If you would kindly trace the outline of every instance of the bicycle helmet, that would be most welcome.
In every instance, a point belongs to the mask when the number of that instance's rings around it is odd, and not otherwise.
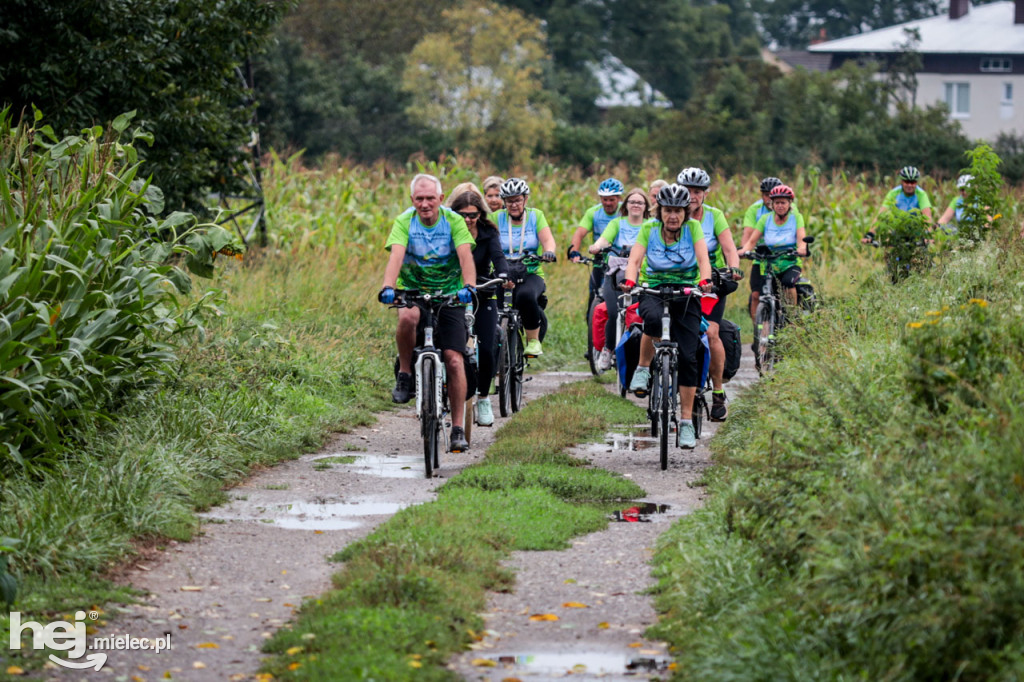
[[[899,172],[899,176],[901,180],[912,181],[918,181],[920,177],[920,172],[915,166],[904,166]]]
[[[769,199],[772,200],[780,198],[788,199],[792,202],[795,198],[795,194],[791,187],[784,184],[779,184],[770,190],[769,195]]]
[[[685,187],[678,184],[670,184],[658,191],[657,201],[660,206],[677,207],[688,207],[690,204],[690,199],[689,190]]]
[[[772,176],[767,177],[763,178],[760,184],[760,192],[763,194],[769,193],[774,187],[784,184],[779,178]]]
[[[621,195],[624,190],[623,183],[614,178],[608,178],[599,184],[598,195],[603,197]]]
[[[710,176],[702,168],[690,167],[682,170],[677,177],[677,184],[687,187],[694,187],[702,189],[709,189],[711,182]]]
[[[528,196],[530,193],[530,189],[526,182],[520,178],[512,177],[502,183],[499,188],[499,196],[503,199],[515,196]]]
[[[959,176],[957,180],[956,185],[958,189],[962,189],[967,187],[973,179],[973,176],[969,174],[964,174]]]

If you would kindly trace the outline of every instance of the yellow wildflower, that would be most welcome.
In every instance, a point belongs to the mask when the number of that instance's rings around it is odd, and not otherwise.
[[[918,329],[922,328],[923,324],[920,322],[911,322],[907,324],[908,327],[914,329]]]

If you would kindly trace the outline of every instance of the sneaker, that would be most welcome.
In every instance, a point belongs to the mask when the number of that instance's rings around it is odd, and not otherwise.
[[[492,426],[494,422],[494,418],[491,403],[489,398],[478,398],[476,404],[476,424],[482,426]]]
[[[638,366],[635,371],[629,387],[629,391],[634,393],[638,397],[645,397],[648,393],[648,386],[651,378],[650,369],[647,367],[642,367]]]
[[[677,446],[684,449],[694,449],[696,446],[696,440],[694,427],[691,420],[684,420],[679,425],[677,432]]]
[[[726,395],[724,391],[712,391],[712,406],[710,412],[710,420],[716,422],[721,422],[726,420],[728,409],[726,403]]]
[[[607,348],[601,350],[598,360],[598,369],[601,371],[606,371],[611,368],[613,356],[611,350]]]
[[[453,453],[459,453],[464,452],[469,449],[469,444],[466,438],[464,430],[462,427],[453,426],[451,430],[450,439],[450,451]]]
[[[395,387],[392,392],[393,402],[403,404],[408,402],[414,394],[414,384],[413,377],[410,373],[399,372],[397,376]]]
[[[530,339],[526,344],[524,348],[524,356],[535,357],[543,354],[541,343],[538,339]]]

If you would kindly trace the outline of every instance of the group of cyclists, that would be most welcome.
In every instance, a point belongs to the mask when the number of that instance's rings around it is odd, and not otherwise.
[[[590,234],[590,254],[607,253],[605,264],[591,269],[589,298],[603,295],[610,321],[615,319],[619,291],[635,291],[639,284],[685,286],[719,298],[704,316],[697,297],[682,297],[670,302],[671,337],[679,349],[680,420],[676,446],[694,449],[697,439],[690,419],[704,364],[702,334],[706,332],[713,389],[710,419],[723,422],[729,413],[722,379],[726,353],[718,332],[728,298],[743,277],[738,260],[759,247],[796,254],[774,265],[787,302],[794,305],[804,257],[808,256],[803,217],[797,209],[795,191],[776,176],[760,181],[760,197],[744,214],[738,248],[724,212],[708,203],[712,179],[704,169],[692,167],[681,170],[673,184],[657,179],[647,191],[637,187],[626,191],[622,181],[609,177],[598,186],[598,202],[587,209],[574,232],[566,253],[571,261],[582,261],[583,240]],[[419,173],[410,183],[412,205],[395,220],[385,246],[390,252],[379,301],[393,304],[398,289],[439,291],[454,295],[461,304],[475,304],[474,329],[468,330],[462,308],[445,308],[437,322],[434,344],[443,351],[452,410],[451,452],[462,452],[468,448],[464,427],[466,395],[476,393],[476,424],[490,427],[495,419],[488,395],[494,375],[496,354],[497,296],[510,296],[525,328],[527,358],[542,355],[545,283],[542,263],[556,261],[556,242],[543,212],[529,205],[530,187],[523,178],[486,178],[482,191],[470,182],[458,186],[447,203],[439,178]],[[661,300],[640,291],[638,312],[644,323],[638,362],[628,389],[641,398],[649,391],[654,342],[661,337]],[[415,307],[399,309],[396,336],[399,359],[393,401],[407,403],[416,392],[410,366],[420,314]],[[919,185],[919,170],[909,165],[900,171],[901,185],[888,194],[881,210],[920,210],[930,218],[931,202]],[[467,387],[463,361],[469,331],[476,335],[479,358],[476,387]],[[602,371],[611,367],[616,325],[608,323],[597,363]],[[750,315],[754,318],[764,273],[756,264],[750,275]],[[497,292],[476,292],[476,283],[497,277],[507,281]],[[939,223],[954,223],[962,210],[962,197],[953,201]],[[966,188],[971,176],[961,176],[957,187]]]

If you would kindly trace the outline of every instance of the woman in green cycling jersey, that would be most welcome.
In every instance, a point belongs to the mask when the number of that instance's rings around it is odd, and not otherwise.
[[[611,247],[612,252],[608,257],[602,291],[607,308],[607,323],[605,327],[605,342],[598,359],[599,370],[605,371],[610,368],[616,339],[616,327],[615,323],[618,313],[618,295],[621,283],[625,277],[625,268],[631,248],[635,242],[642,226],[650,217],[650,209],[645,192],[639,188],[634,188],[627,193],[619,211],[619,216],[611,221],[594,244],[589,247],[589,253],[596,254]]]
[[[761,218],[740,250],[740,256],[752,251],[763,236],[765,244],[775,252],[790,249],[797,249],[797,256],[781,260],[776,265],[778,279],[783,288],[785,299],[790,305],[796,305],[796,286],[802,274],[799,257],[807,257],[807,246],[802,243],[806,235],[802,217],[791,208],[796,195],[788,185],[778,185],[772,189],[769,196],[772,204],[772,213]]]
[[[539,210],[525,206],[531,189],[523,179],[513,177],[502,183],[499,189],[505,208],[493,213],[493,221],[497,224],[503,252],[509,259],[532,253],[539,255],[543,261],[554,262],[556,243],[544,214]],[[540,298],[547,288],[539,264],[528,264],[521,273],[522,282],[515,275],[518,264],[510,264],[510,274],[517,283],[512,295],[513,305],[521,315],[527,341],[523,351],[525,355],[535,357],[542,354],[540,335],[542,316]]]
[[[644,224],[630,253],[624,285],[631,288],[636,286],[642,267],[646,282],[654,287],[665,284],[698,287],[705,292],[711,289],[711,266],[702,227],[689,217],[690,196],[687,188],[672,183],[659,191],[655,220]],[[698,301],[691,297],[684,297],[670,302],[671,338],[678,348],[678,376],[681,420],[677,434],[677,446],[689,449],[696,447],[696,437],[691,418],[696,390],[700,382],[703,354],[700,339],[701,308]],[[654,355],[654,342],[661,337],[662,302],[657,296],[641,294],[638,310],[644,322],[639,361],[629,388],[639,396],[646,395],[651,376],[650,365]]]

